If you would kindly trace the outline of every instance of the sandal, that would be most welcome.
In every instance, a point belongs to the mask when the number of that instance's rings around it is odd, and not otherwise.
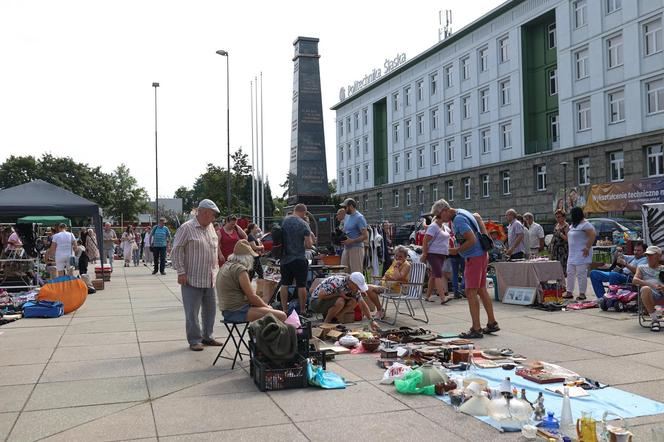
[[[561,297],[564,299],[573,299],[574,297],[572,293],[568,292],[567,292]]]
[[[435,302],[429,298],[427,298],[423,299],[427,302],[433,302],[431,303]]]
[[[459,337],[463,339],[479,339],[483,338],[483,335],[481,330],[475,330],[471,328],[468,332],[463,332],[459,334]]]
[[[447,298],[442,299],[440,303],[442,305],[443,305],[447,304],[450,300],[450,298],[446,297]]]
[[[576,300],[579,301],[584,301],[588,298],[584,295],[586,294],[579,294],[581,295],[577,296]]]
[[[491,324],[487,324],[487,326],[481,331],[485,334],[489,334],[494,333],[500,331],[500,328],[497,322],[495,322]]]
[[[655,320],[654,319],[651,323],[650,330],[653,332],[659,332],[660,330],[660,322]]]

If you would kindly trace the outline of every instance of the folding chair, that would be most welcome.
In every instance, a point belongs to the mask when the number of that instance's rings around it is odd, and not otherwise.
[[[228,335],[225,341],[213,363],[213,367],[220,358],[231,360],[233,361],[231,369],[234,369],[238,356],[241,361],[243,360],[242,355],[250,356],[249,348],[244,338],[248,328],[249,322],[229,322],[222,320],[222,322],[228,331]],[[235,352],[233,357],[221,355],[231,339],[235,348]],[[247,353],[242,353],[242,345],[246,348]],[[244,327],[237,327],[242,325]]]
[[[423,295],[424,281],[426,273],[426,264],[418,262],[413,262],[411,266],[409,277],[409,282],[405,283],[401,283],[401,291],[397,293],[392,292],[382,293],[379,295],[382,299],[382,307],[384,311],[391,300],[395,307],[394,321],[388,323],[395,325],[399,314],[405,314],[416,320],[428,323],[429,320],[423,300]],[[424,319],[416,317],[414,309],[412,304],[415,300],[419,302],[424,314]],[[408,312],[403,312],[398,309],[402,301],[406,306]]]
[[[640,288],[639,286],[635,286],[638,294],[637,296],[638,300],[638,320],[640,326],[646,328],[650,328],[652,320],[650,315],[646,312],[645,307],[642,301],[641,297]],[[660,300],[656,300],[655,303],[656,306],[661,306],[664,310],[664,299]]]

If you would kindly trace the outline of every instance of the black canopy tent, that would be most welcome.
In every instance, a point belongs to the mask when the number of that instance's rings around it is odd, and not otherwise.
[[[5,189],[0,191],[0,216],[7,217],[20,217],[32,215],[86,216],[91,218],[95,227],[99,251],[102,264],[104,260],[102,218],[99,205],[62,188],[41,180],[35,180],[28,183]]]

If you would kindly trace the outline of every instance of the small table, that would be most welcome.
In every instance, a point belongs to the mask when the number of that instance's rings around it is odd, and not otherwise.
[[[541,282],[545,282],[551,280],[564,280],[564,275],[562,266],[559,261],[518,261],[516,262],[497,262],[493,263],[496,273],[500,300],[502,301],[506,289],[510,287],[533,287],[539,289]]]

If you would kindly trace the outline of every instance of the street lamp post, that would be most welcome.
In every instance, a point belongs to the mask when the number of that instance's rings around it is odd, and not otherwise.
[[[154,88],[155,100],[155,107],[154,111],[155,119],[155,179],[156,177],[155,186],[155,217],[157,223],[159,219],[159,207],[158,184],[158,146],[157,139],[158,141],[157,132],[157,88],[160,86],[158,82],[153,82],[152,87]]]
[[[560,163],[563,167],[564,192],[563,201],[563,209],[566,213],[567,211],[567,172],[566,174],[568,164],[570,164],[566,161],[564,161]]]
[[[229,85],[229,55],[228,51],[222,50],[218,50],[216,53],[226,58],[226,64],[227,72],[226,81],[227,109],[227,211],[230,216],[231,210],[231,181],[230,158],[230,121],[229,98],[229,94],[230,90]]]

